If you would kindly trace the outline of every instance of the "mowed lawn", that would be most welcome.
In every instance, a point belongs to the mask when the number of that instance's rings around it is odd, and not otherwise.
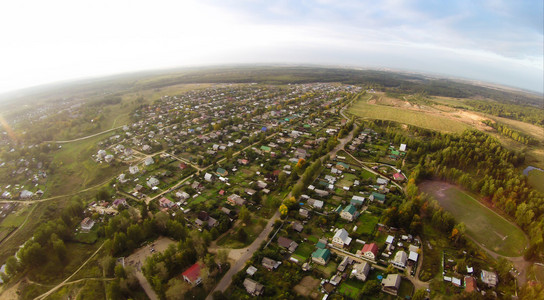
[[[522,255],[527,242],[526,238],[522,230],[488,208],[484,206],[471,196],[454,186],[441,182],[426,182],[421,185],[422,190],[428,193],[438,200],[441,206],[451,213],[458,222],[464,222],[466,226],[468,234],[478,242],[487,248],[499,254],[512,257],[518,256]]]
[[[349,112],[357,116],[364,118],[395,121],[400,123],[412,125],[428,129],[444,132],[450,132],[457,133],[461,132],[470,127],[462,122],[450,119],[446,117],[442,117],[412,110],[381,105],[369,104],[362,101],[359,101],[352,106],[349,110]]]

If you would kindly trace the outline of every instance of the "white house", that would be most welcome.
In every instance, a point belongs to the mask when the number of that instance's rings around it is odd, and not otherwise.
[[[95,224],[94,220],[93,220],[88,217],[86,217],[81,223],[81,229],[84,231],[90,231],[94,225]]]
[[[147,181],[147,185],[151,188],[156,186],[160,184],[159,180],[154,177],[152,177]]]
[[[340,216],[341,218],[351,222],[352,221],[359,215],[355,206],[351,204],[350,204],[347,206],[341,211]]]
[[[351,274],[350,273],[350,278],[354,277],[362,281],[366,281],[368,274],[370,270],[370,264],[366,262],[361,262],[363,263],[355,264],[353,267]]]
[[[407,254],[403,251],[398,251],[395,255],[394,259],[391,261],[392,265],[398,268],[403,269],[406,267],[407,258]]]
[[[349,246],[352,240],[352,238],[350,238],[348,232],[344,229],[343,228],[341,229],[336,231],[336,232],[332,240],[334,245],[341,248],[345,246]]]
[[[130,166],[129,169],[129,173],[133,175],[139,172],[139,170],[138,166]]]

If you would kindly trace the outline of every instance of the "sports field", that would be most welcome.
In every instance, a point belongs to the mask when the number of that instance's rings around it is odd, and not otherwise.
[[[370,104],[362,100],[361,100],[353,104],[353,105],[348,112],[363,118],[395,121],[400,123],[412,125],[428,129],[444,132],[451,132],[456,133],[461,132],[470,127],[463,122],[454,120],[447,117],[408,109],[382,105]]]
[[[485,247],[501,255],[512,257],[521,256],[527,243],[526,237],[522,230],[485,206],[471,196],[455,186],[444,182],[436,181],[427,181],[420,184],[420,189],[424,192],[432,196],[448,211],[455,217],[456,221],[465,223],[468,235]]]

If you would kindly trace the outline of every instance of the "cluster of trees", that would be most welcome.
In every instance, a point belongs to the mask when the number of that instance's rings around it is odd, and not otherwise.
[[[291,192],[294,197],[298,199],[302,194],[302,192],[306,186],[308,186],[314,179],[319,173],[322,167],[322,163],[321,159],[316,159],[310,166],[306,167],[306,168],[302,176],[301,180],[294,185]]]
[[[539,142],[535,139],[518,131],[514,130],[506,125],[496,122],[492,122],[486,119],[483,123],[497,130],[499,134],[510,138],[526,145],[535,145]]]
[[[197,261],[199,256],[195,248],[195,242],[190,238],[188,238],[184,241],[180,241],[177,245],[171,244],[165,251],[157,253],[147,259],[142,269],[143,272],[155,291],[160,295],[164,296],[167,292],[167,290],[173,286],[173,282],[168,285],[168,281],[173,277],[178,275]]]
[[[19,272],[30,270],[34,270],[38,268],[43,268],[43,272],[36,272],[45,276],[52,276],[61,272],[69,260],[65,243],[73,240],[73,235],[74,229],[79,223],[83,214],[83,206],[80,201],[73,200],[61,213],[59,217],[42,224],[37,228],[32,238],[27,241],[17,254],[20,261],[13,256],[8,258],[6,262],[6,276],[11,277]]]
[[[544,196],[528,185],[526,177],[522,175],[518,168],[524,161],[524,154],[517,151],[511,151],[501,146],[500,142],[486,134],[475,130],[468,130],[459,135],[438,133],[422,129],[414,129],[413,134],[420,137],[409,137],[398,133],[392,127],[387,133],[396,141],[400,141],[407,144],[410,150],[408,157],[417,164],[411,176],[417,181],[427,178],[436,177],[460,185],[469,190],[483,195],[484,199],[503,211],[523,229],[529,234],[531,245],[526,254],[527,259],[533,257],[544,250]]]
[[[506,103],[494,102],[478,100],[468,100],[464,102],[469,105],[475,109],[475,110],[487,113],[493,115],[506,118],[522,121],[541,126],[544,126],[544,109],[534,106],[528,106]]]

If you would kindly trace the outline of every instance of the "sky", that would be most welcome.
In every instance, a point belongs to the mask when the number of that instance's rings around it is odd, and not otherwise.
[[[300,0],[271,1],[261,0],[186,0],[157,0],[151,1],[129,0],[47,0],[20,0],[0,2],[0,93],[41,84],[145,70],[235,64],[305,64],[402,70],[471,79],[517,87],[542,93],[544,89],[544,0],[461,0],[449,1],[435,0],[417,1],[385,0],[381,1],[321,0],[312,1]]]

